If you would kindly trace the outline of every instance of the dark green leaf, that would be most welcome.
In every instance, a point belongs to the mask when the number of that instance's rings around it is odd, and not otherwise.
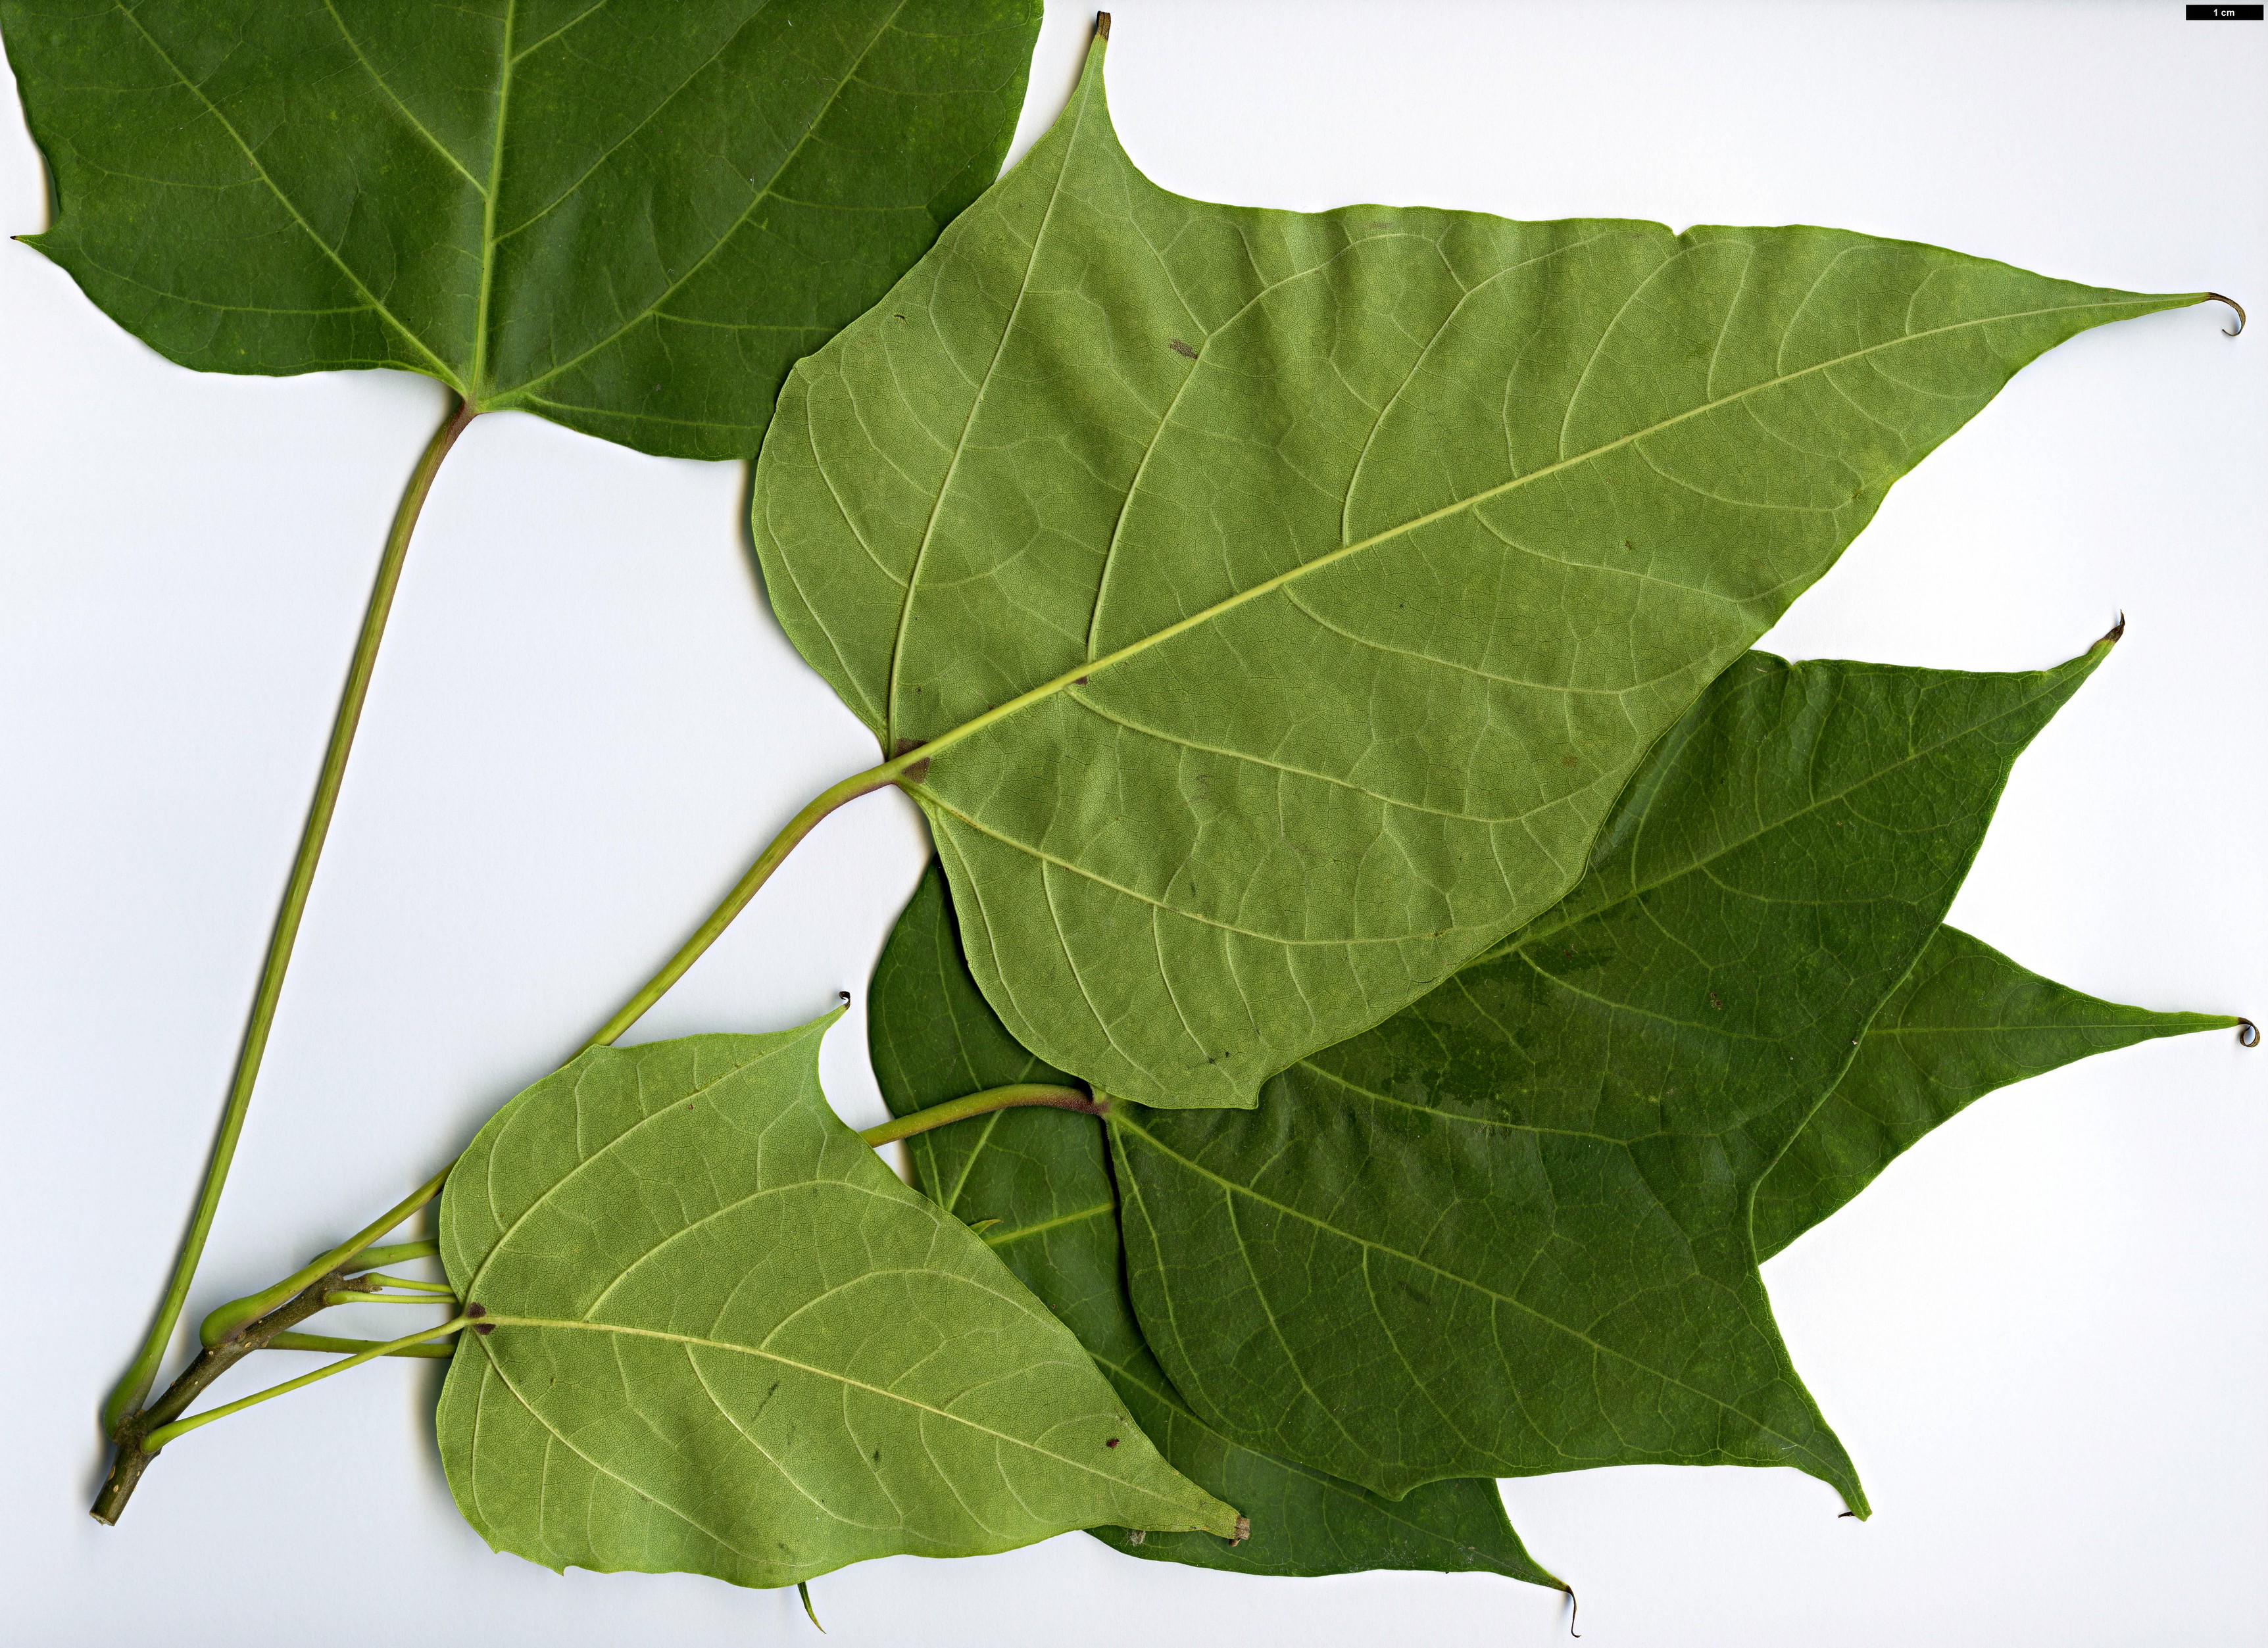
[[[1938,930],[1904,981],[1872,1020],[1850,1067],[1759,1185],[1752,1218],[1758,1260],[1770,1257],[1855,1196],[1898,1155],[1985,1093],[2084,1057],[2156,1037],[2235,1026],[2240,1020],[2226,1016],[2154,1012],[2099,1000],[2038,976],[1972,937],[1947,925]]]
[[[1867,1024],[1921,953],[1965,873],[2015,754],[2109,651],[2110,639],[2049,673],[1983,675],[1749,657],[1727,673],[1649,759],[1601,836],[1588,874],[1565,902],[1487,960],[1366,1035],[1309,1057],[1270,1083],[1255,1114],[1113,1110],[1111,1122],[1132,1294],[1148,1341],[1193,1409],[1233,1438],[1394,1494],[1440,1476],[1522,1474],[1639,1461],[1793,1465],[1830,1482],[1863,1513],[1856,1473],[1791,1367],[1756,1270],[1748,1218],[1755,1186],[1848,1063]]]
[[[54,228],[31,239],[119,323],[177,363],[207,371],[273,373],[392,365],[435,376],[484,411],[516,408],[652,452],[720,459],[755,452],[787,365],[871,305],[997,173],[1021,103],[1040,0],[144,0],[132,7],[80,0],[0,0],[9,55],[57,195]]]
[[[1843,549],[1894,483],[2044,349],[2101,322],[2201,301],[2081,287],[1926,246],[1815,228],[1669,230],[1635,221],[1511,222],[1470,213],[1362,206],[1314,216],[1205,204],[1155,188],[1121,150],[1105,107],[1100,40],[1065,114],[880,305],[792,372],[755,476],[753,523],[770,595],[789,636],[891,754],[919,742],[930,764],[912,784],[954,885],[970,967],[1018,1041],[1103,1090],[1154,1105],[1248,1107],[1271,1073],[1385,1019],[1564,894],[1643,753]]]
[[[1172,1464],[1250,1517],[1250,1538],[1234,1546],[1204,1533],[1133,1534],[1123,1527],[1093,1530],[1108,1543],[1137,1556],[1243,1572],[1305,1575],[1385,1568],[1492,1571],[1549,1586],[1560,1583],[1530,1559],[1507,1521],[1493,1481],[1449,1481],[1420,1487],[1398,1502],[1235,1445],[1191,1413],[1145,1346],[1123,1290],[1115,1207],[1100,1126],[1089,1118],[1053,1110],[1020,1108],[964,1122],[909,1139],[922,1184],[970,1223],[996,1218],[984,1240],[1081,1340]],[[875,975],[869,1019],[874,1065],[893,1114],[902,1115],[982,1088],[1059,1078],[1016,1045],[979,994],[965,966],[942,877],[933,862],[886,945]]]
[[[1167,1466],[1071,1335],[962,1225],[904,1184],[833,1114],[819,1087],[815,1056],[831,1016],[795,1031],[591,1049],[502,1108],[453,1169],[442,1206],[442,1256],[458,1295],[485,1315],[452,1359],[436,1425],[456,1503],[490,1543],[556,1569],[692,1571],[754,1585],[785,1585],[867,1556],[994,1552],[1103,1521],[1231,1533],[1237,1514]]]

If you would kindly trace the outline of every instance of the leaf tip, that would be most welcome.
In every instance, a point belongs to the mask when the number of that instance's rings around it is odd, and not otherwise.
[[[2239,1017],[2236,1025],[2237,1039],[2240,1046],[2248,1048],[2257,1048],[2260,1040],[2260,1032],[2256,1023],[2248,1018]]]
[[[1095,15],[1094,35],[1097,40],[1106,41],[1109,39],[1111,24],[1111,13],[1099,10]]]
[[[2233,329],[2223,327],[2223,335],[2233,338],[2241,335],[2245,327],[2246,319],[2245,312],[2242,305],[2233,298],[2217,292],[2209,291],[2203,294],[2203,300],[2221,302],[2232,309],[2236,316],[2236,327]],[[1107,36],[1107,26],[1104,31]]]

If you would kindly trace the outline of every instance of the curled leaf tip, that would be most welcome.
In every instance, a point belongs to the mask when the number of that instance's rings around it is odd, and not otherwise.
[[[2235,299],[2217,292],[2208,292],[2204,295],[2208,300],[2218,301],[2229,306],[2235,313],[2237,324],[2234,329],[2223,327],[2224,335],[2233,338],[2241,335],[2246,326],[2246,315],[2242,305]],[[1104,31],[1107,35],[1107,26]]]
[[[2240,1046],[2249,1048],[2257,1047],[2261,1037],[2257,1026],[2248,1018],[2239,1018],[2236,1028],[2237,1039]]]
[[[2126,626],[2126,621],[2122,608],[2118,613],[2113,627],[2102,638],[2102,642],[2115,644],[2122,638]]]

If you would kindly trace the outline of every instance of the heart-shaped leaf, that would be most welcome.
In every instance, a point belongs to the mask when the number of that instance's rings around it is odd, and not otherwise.
[[[1425,1484],[1398,1501],[1237,1445],[1200,1419],[1177,1394],[1144,1343],[1123,1287],[1115,1203],[1100,1126],[1092,1119],[1054,1109],[1000,1110],[909,1139],[921,1183],[967,1221],[983,1225],[983,1240],[1079,1337],[1169,1460],[1194,1481],[1239,1505],[1250,1519],[1250,1537],[1234,1545],[1202,1533],[1160,1534],[1113,1527],[1091,1530],[1107,1543],[1135,1556],[1241,1572],[1309,1576],[1382,1568],[1491,1571],[1557,1588],[1562,1584],[1532,1560],[1509,1524],[1493,1481],[1461,1480]],[[892,1113],[902,1115],[988,1087],[1062,1079],[1011,1039],[967,972],[943,878],[932,862],[887,943],[875,973],[868,1020],[874,1067]]]
[[[1100,39],[1064,115],[878,306],[791,373],[755,477],[752,523],[772,601],[790,637],[892,754],[921,744],[929,765],[909,778],[954,886],[970,966],[1018,1041],[1106,1092],[1160,1106],[1249,1106],[1264,1078],[1387,1017],[1564,894],[1642,754],[1842,550],[1893,483],[2044,349],[2102,322],[2202,300],[2092,289],[1910,243],[1815,228],[1669,230],[1635,221],[1517,223],[1469,213],[1362,206],[1314,216],[1206,204],[1158,189],[1120,149],[1105,107]]]
[[[1602,835],[1589,872],[1564,904],[1454,982],[1365,1035],[1308,1058],[1272,1081],[1252,1115],[1114,1109],[1110,1116],[1131,1291],[1145,1337],[1192,1408],[1230,1437],[1394,1494],[1440,1476],[1528,1474],[1626,1462],[1788,1464],[1830,1482],[1861,1514],[1867,1506],[1851,1462],[1800,1382],[1772,1322],[1749,1232],[1751,1193],[1848,1063],[1867,1024],[1924,949],[1966,872],[2015,754],[2110,649],[2109,637],[2051,672],[1986,675],[1749,657],[1728,672],[1650,757]]]
[[[2084,1057],[2157,1037],[2234,1027],[2242,1021],[2229,1016],[2155,1012],[2101,1000],[2044,979],[1966,933],[1945,925],[1935,933],[1908,975],[1877,1012],[1844,1076],[1762,1181],[1751,1216],[1757,1259],[1769,1258],[1852,1198],[1906,1149],[1988,1092]]]
[[[1237,1514],[1167,1466],[1075,1340],[960,1222],[901,1182],[832,1112],[819,1087],[815,1055],[831,1016],[792,1032],[593,1048],[513,1100],[487,1123],[450,1174],[442,1208],[442,1255],[458,1295],[482,1317],[452,1358],[436,1424],[456,1503],[491,1545],[554,1568],[698,1571],[752,1586],[792,1584],[855,1560],[895,1553],[952,1556],[998,1551],[1101,1522],[1233,1534]]]
[[[1020,107],[1040,0],[147,0],[132,6],[68,0],[0,0],[0,18],[33,134],[50,164],[59,211],[53,229],[31,239],[118,322],[173,360],[200,370],[271,373],[391,365],[435,376],[482,411],[517,408],[648,452],[713,459],[755,452],[787,365],[873,303],[996,174]]]

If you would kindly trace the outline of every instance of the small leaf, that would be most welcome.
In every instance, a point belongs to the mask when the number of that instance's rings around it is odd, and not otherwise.
[[[1565,1588],[1530,1558],[1509,1524],[1492,1480],[1428,1483],[1397,1501],[1236,1445],[1190,1412],[1145,1345],[1123,1286],[1115,1205],[1100,1126],[1090,1118],[1054,1110],[1017,1109],[972,1119],[909,1139],[923,1184],[962,1216],[985,1225],[992,1248],[1077,1335],[1168,1460],[1192,1479],[1243,1508],[1251,1518],[1251,1537],[1234,1546],[1205,1534],[1134,1534],[1123,1527],[1092,1530],[1108,1545],[1138,1556],[1241,1572],[1307,1576],[1383,1568],[1491,1571],[1543,1585]],[[884,1097],[897,1115],[990,1086],[1058,1078],[1014,1043],[977,991],[962,959],[942,875],[932,862],[884,947],[870,999],[869,1038]]]
[[[1308,1058],[1270,1083],[1256,1114],[1113,1110],[1110,1119],[1132,1296],[1147,1340],[1192,1408],[1236,1439],[1395,1494],[1435,1478],[1645,1462],[1789,1464],[1831,1482],[1862,1515],[1867,1505],[1850,1460],[1799,1380],[1773,1324],[1749,1234],[1752,1190],[1849,1062],[1863,1030],[1925,948],[1967,870],[2015,754],[2110,650],[2110,639],[2051,672],[1990,675],[1749,657],[1727,673],[1649,759],[1602,833],[1588,873],[1563,905],[1446,986],[1365,1035]]]
[[[968,959],[985,996],[1022,1046],[1100,1089],[1160,1107],[1247,1107],[1274,1071],[1381,1021],[1565,894],[1644,752],[1840,553],[1902,476],[2043,349],[2102,322],[2203,300],[2091,289],[1923,246],[1818,228],[1668,230],[1637,221],[1516,223],[1472,213],[1366,206],[1314,215],[1204,204],[1159,189],[1123,151],[1108,119],[1099,39],[1064,116],[1020,164],[957,220],[888,298],[791,373],[753,487],[753,533],[784,631],[890,754],[921,744],[927,770],[911,784],[954,886]]]
[[[56,223],[32,240],[120,324],[177,363],[202,370],[264,374],[392,365],[436,377],[484,411],[515,408],[648,452],[714,459],[755,452],[787,365],[871,305],[994,176],[1017,119],[1041,9],[1037,0],[153,0],[136,5],[0,0],[9,55],[56,192]]]
[[[450,1175],[442,1209],[442,1254],[452,1283],[482,1321],[459,1341],[436,1420],[445,1467],[457,1505],[491,1545],[553,1568],[703,1572],[747,1585],[784,1586],[860,1559],[902,1552],[947,1556],[1001,1550],[1101,1521],[1232,1533],[1237,1513],[1177,1475],[1159,1456],[1075,1340],[963,1225],[902,1183],[833,1113],[819,1088],[815,1055],[832,1015],[794,1031],[592,1049],[513,1100],[486,1124]]]
[[[2226,1016],[2154,1012],[2100,1000],[2040,977],[1972,937],[1947,925],[1939,929],[1908,975],[1871,1022],[1851,1066],[1759,1186],[1752,1218],[1758,1260],[1771,1257],[1852,1198],[1902,1152],[1985,1093],[2084,1057],[2157,1037],[2234,1027],[2240,1020]]]

